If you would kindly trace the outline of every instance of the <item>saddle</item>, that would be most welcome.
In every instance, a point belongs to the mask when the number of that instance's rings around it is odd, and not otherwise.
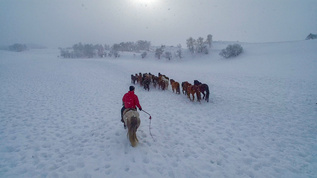
[[[126,108],[123,112],[123,117],[126,113],[127,112],[132,110],[133,111],[137,111],[137,109],[135,108]]]
[[[123,113],[123,119],[126,126],[127,124],[127,122],[128,118],[135,117],[137,118],[138,122],[140,122],[139,112],[137,112],[137,110],[138,109],[128,108],[124,110]]]

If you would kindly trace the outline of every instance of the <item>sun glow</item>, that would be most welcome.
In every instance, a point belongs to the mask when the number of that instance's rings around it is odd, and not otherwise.
[[[158,2],[160,0],[131,0],[132,2],[136,4],[147,5],[152,5]]]

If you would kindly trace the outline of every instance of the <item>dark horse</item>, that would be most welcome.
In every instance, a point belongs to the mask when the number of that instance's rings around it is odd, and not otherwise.
[[[151,78],[148,76],[143,76],[142,81],[144,88],[144,89],[149,91],[150,89]]]
[[[137,73],[136,75],[132,75],[131,73],[131,83],[135,84],[137,81]]]
[[[200,90],[200,91],[203,95],[203,99],[205,99],[208,103],[209,101],[209,86],[207,84],[203,84],[197,80],[194,80],[194,85],[198,86]]]

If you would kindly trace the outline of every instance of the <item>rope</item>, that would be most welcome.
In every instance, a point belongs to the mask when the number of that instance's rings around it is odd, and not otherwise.
[[[150,122],[149,123],[149,132],[153,140],[156,141],[153,136],[151,132],[151,119],[152,119],[151,115],[147,112],[143,110],[142,109],[143,112],[149,115]]]

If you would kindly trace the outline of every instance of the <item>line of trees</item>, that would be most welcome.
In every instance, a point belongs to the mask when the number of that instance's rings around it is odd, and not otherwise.
[[[91,58],[96,56],[103,57],[106,55],[105,50],[105,49],[109,49],[109,47],[108,45],[104,45],[104,46],[99,44],[95,45],[90,44],[86,44],[78,43],[79,44],[75,44],[70,48],[59,48],[60,50],[60,55],[65,58],[85,58],[83,57]]]
[[[114,44],[112,47],[113,50],[118,51],[122,51],[135,52],[139,52],[143,50],[144,51],[148,51],[150,50],[151,42],[143,40],[140,40],[136,42],[122,42],[118,44]]]
[[[89,44],[83,44],[81,43],[75,44],[70,48],[59,48],[60,50],[60,56],[64,57],[65,58],[82,58],[105,57],[109,56],[110,57],[114,56],[115,58],[120,57],[119,51],[120,52],[121,51],[138,52],[142,50],[145,51],[149,51],[152,42],[140,40],[136,42],[122,42],[118,44],[114,44],[110,47],[109,45],[105,44],[106,45],[96,44],[97,45]]]
[[[15,44],[8,46],[2,46],[1,45],[0,50],[5,50],[17,52],[21,52],[26,50],[28,49],[27,45],[18,43],[15,43]]]
[[[180,43],[176,48],[174,47],[170,47],[168,48],[164,45],[159,46],[161,47],[156,48],[155,53],[156,54],[154,54],[157,59],[161,59],[161,57],[163,57],[169,60],[171,60],[173,57],[180,58],[180,59],[183,58],[182,53],[182,47]]]
[[[192,54],[194,53],[198,53],[207,54],[209,53],[208,47],[211,48],[212,44],[212,36],[213,35],[209,34],[206,39],[205,41],[204,38],[200,37],[197,39],[195,39],[191,37],[186,40],[187,47]]]
[[[142,52],[141,57],[144,58],[148,55],[148,52],[151,52],[151,41],[139,40],[135,42],[123,42],[114,44],[110,47],[109,45],[104,45],[96,44],[98,45],[88,44],[83,44],[81,43],[75,44],[70,48],[60,48],[60,56],[67,58],[86,58],[114,56],[115,58],[120,57],[119,52],[138,52],[136,53]],[[206,40],[201,37],[197,39],[190,38],[186,40],[187,47],[191,53],[195,53],[208,54],[210,49],[212,45],[212,34],[208,34]],[[157,59],[161,59],[163,57],[170,60],[174,57],[179,58],[183,58],[182,46],[180,44],[176,47],[166,47],[164,44],[154,50],[154,52],[152,48],[152,51]]]

